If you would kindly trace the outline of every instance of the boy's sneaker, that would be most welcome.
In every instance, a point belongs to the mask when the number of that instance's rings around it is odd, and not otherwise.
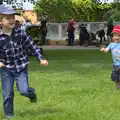
[[[34,95],[31,97],[29,99],[31,103],[37,102],[37,96],[35,92]]]
[[[11,116],[7,116],[6,115],[5,120],[9,120],[13,117]]]

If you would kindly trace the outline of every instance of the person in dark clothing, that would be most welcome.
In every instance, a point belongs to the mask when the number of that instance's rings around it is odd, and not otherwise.
[[[68,33],[68,46],[72,46],[74,41],[74,36],[75,38],[74,33],[75,30],[74,25],[75,21],[73,17],[68,23],[67,31]]]
[[[16,30],[21,29],[21,25],[20,21],[16,20],[15,24],[15,28]]]
[[[110,36],[112,31],[114,27],[112,18],[110,17],[109,16],[107,23],[108,21],[107,25],[108,29],[107,30],[107,35]]]
[[[41,40],[40,38],[41,42],[40,45],[45,45],[46,41],[47,31],[47,24],[46,26],[47,21],[44,17],[41,21],[41,25],[39,26],[40,32],[40,36]]]
[[[85,26],[83,25],[85,24],[81,24],[80,27],[80,33],[79,38],[80,42],[80,46],[84,45],[84,43],[87,43],[88,45],[90,35],[89,34]]]
[[[105,35],[104,29],[97,31],[96,36],[97,34],[100,39],[100,45],[102,45],[102,40]]]

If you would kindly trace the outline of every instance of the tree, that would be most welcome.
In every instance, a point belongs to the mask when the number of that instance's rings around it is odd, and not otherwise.
[[[110,0],[108,0],[91,0],[94,2],[106,2]],[[113,0],[113,2],[120,2],[120,0]]]
[[[98,3],[102,2],[106,2],[110,0],[92,0],[92,2],[100,2]],[[113,0],[113,2],[120,2],[120,0]]]
[[[4,3],[2,2],[5,2],[10,5],[12,5],[13,8],[22,8],[24,2],[28,2],[26,1],[33,3],[31,4],[35,4],[35,0],[19,0],[21,1],[15,0],[0,0],[0,5]]]
[[[90,19],[92,20],[94,19],[92,13],[94,14],[94,8],[92,4],[91,0],[83,0],[85,1],[81,0],[39,0],[35,6],[35,10],[38,14],[38,16],[42,16],[46,15],[48,16],[50,20],[58,22],[64,22],[69,20],[67,19],[69,19],[73,16],[75,16],[76,20],[81,21],[79,20],[89,21]],[[87,19],[86,17],[87,15]]]
[[[97,21],[95,20],[101,21],[99,20],[103,21],[104,17],[103,16],[104,13],[111,8],[110,4],[103,4],[98,2],[94,2],[91,0],[39,0],[35,6],[34,8],[36,12],[37,12],[39,17],[46,15],[51,19],[56,22],[65,22],[73,16],[75,16],[76,21]]]
[[[108,2],[103,3],[103,1],[108,1],[106,0],[39,0],[36,4],[34,8],[36,12],[37,12],[39,17],[45,16],[44,15],[49,17],[52,22],[66,22],[73,16],[75,16],[76,21],[95,21],[106,21],[108,17],[108,15],[112,17],[114,21],[120,21],[120,2],[115,1],[117,2],[107,3]]]
[[[115,21],[120,21],[120,2],[114,2],[110,5],[112,6],[112,10],[111,8],[106,14],[107,18],[110,17]]]
[[[62,18],[66,17],[66,18],[71,15],[72,17],[72,13],[70,13],[72,2],[71,0],[39,0],[36,5],[35,8],[35,10],[38,14],[38,16],[49,16],[47,17],[53,21],[55,21],[59,22],[63,19]]]

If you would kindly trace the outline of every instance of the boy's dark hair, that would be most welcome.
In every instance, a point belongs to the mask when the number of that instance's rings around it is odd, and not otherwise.
[[[18,20],[14,21],[17,23],[20,23],[20,21]]]
[[[30,22],[29,18],[28,20],[27,18],[26,22]]]

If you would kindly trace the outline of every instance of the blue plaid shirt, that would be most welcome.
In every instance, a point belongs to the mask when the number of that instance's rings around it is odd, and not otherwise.
[[[44,58],[42,57],[40,49],[35,45],[30,36],[27,35],[25,31],[19,30],[17,30],[13,29],[11,36],[9,36],[5,34],[2,31],[0,34],[0,62],[2,62],[5,66],[6,67],[9,69],[13,69],[17,71],[18,72],[26,67],[29,63],[28,57],[27,54],[27,50],[29,49],[33,55],[37,57],[39,61],[40,60]]]

